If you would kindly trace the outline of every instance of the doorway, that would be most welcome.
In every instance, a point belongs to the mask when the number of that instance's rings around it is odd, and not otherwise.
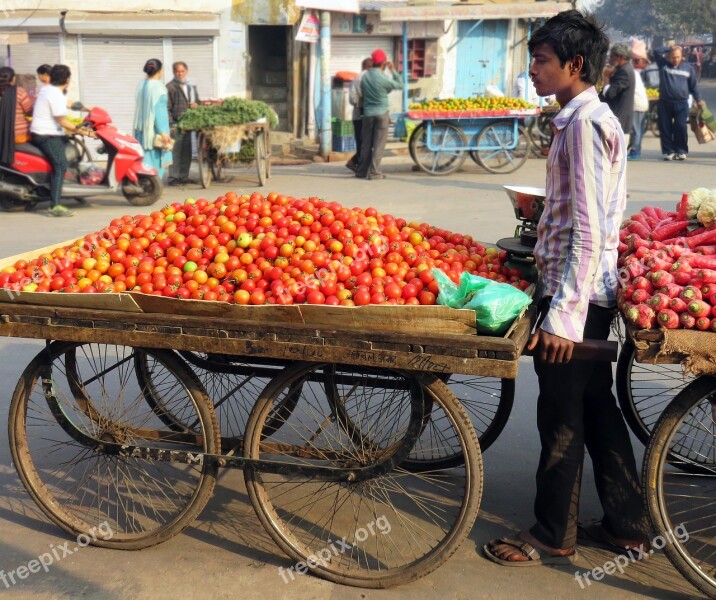
[[[248,48],[250,60],[249,67],[249,89],[252,99],[263,101],[274,109],[279,119],[278,131],[292,131],[291,118],[292,78],[289,71],[289,43],[291,27],[285,26],[259,25],[250,25],[248,29]]]

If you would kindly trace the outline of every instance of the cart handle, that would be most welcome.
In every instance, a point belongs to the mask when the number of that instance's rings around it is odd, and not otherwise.
[[[585,339],[582,343],[575,343],[572,356],[572,360],[580,360],[603,361],[616,362],[618,355],[618,345],[617,341]],[[533,356],[534,352],[525,348],[524,355]]]

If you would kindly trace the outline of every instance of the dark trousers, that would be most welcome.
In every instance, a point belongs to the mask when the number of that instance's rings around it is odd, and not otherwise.
[[[662,154],[688,154],[688,132],[687,125],[689,113],[688,101],[672,102],[660,99],[658,103],[658,111],[661,147]]]
[[[534,363],[539,382],[537,422],[542,448],[536,477],[537,491],[534,508],[537,522],[530,531],[541,542],[549,547],[567,549],[576,545],[578,511],[585,444],[592,459],[597,490],[604,513],[603,525],[613,535],[628,539],[648,539],[639,475],[628,432],[612,391],[612,363],[582,360],[561,365],[544,363],[535,356]],[[590,305],[584,334],[584,338],[604,340],[608,337],[613,310]]]
[[[32,134],[32,143],[39,148],[45,155],[52,166],[52,170],[50,182],[51,186],[51,207],[54,207],[61,203],[61,198],[63,181],[68,168],[68,164],[65,152],[65,147],[68,139],[62,135],[40,135]]]
[[[381,174],[380,167],[387,139],[389,124],[389,112],[384,114],[376,116],[364,116],[362,122],[362,142],[360,160],[357,175],[361,177],[368,177]]]
[[[352,121],[354,128],[354,136],[356,144],[356,151],[355,153],[348,162],[349,164],[353,165],[357,168],[360,162],[363,135],[362,134],[362,118],[360,119],[355,119]]]
[[[174,135],[175,143],[173,150],[173,162],[170,168],[169,178],[182,180],[187,179],[189,175],[192,158],[192,134],[190,131],[182,132],[177,129]]]

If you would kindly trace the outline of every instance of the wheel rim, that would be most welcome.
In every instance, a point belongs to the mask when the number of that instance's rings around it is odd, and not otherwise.
[[[215,482],[215,468],[107,454],[100,449],[92,450],[73,437],[55,418],[52,411],[61,410],[69,426],[85,435],[108,442],[156,448],[214,452],[218,447],[218,428],[208,415],[206,407],[198,407],[196,394],[186,373],[179,373],[170,357],[162,351],[149,354],[146,363],[157,386],[174,406],[181,404],[194,407],[195,436],[169,432],[146,401],[146,390],[142,390],[135,373],[134,349],[116,346],[63,344],[52,347],[52,385],[43,384],[43,376],[47,371],[47,352],[43,351],[30,363],[13,396],[10,429],[11,450],[23,484],[45,513],[56,523],[71,533],[85,532],[106,523],[111,531],[111,539],[92,541],[98,545],[137,548],[153,545],[177,533],[190,522],[206,502]],[[161,440],[156,439],[157,432],[165,432]]]
[[[667,540],[667,554],[676,551],[690,567],[690,573],[695,580],[707,586],[698,586],[705,591],[710,587],[711,594],[716,588],[716,521],[713,517],[713,509],[716,498],[716,401],[712,390],[696,401],[674,425],[659,457],[658,478],[656,487],[658,508],[661,522],[667,526],[667,531],[678,533],[685,531],[682,535],[672,535],[673,540]]]
[[[514,139],[515,131],[513,122],[504,122],[489,124],[477,134],[474,144],[477,148],[484,147],[494,148],[489,150],[475,150],[479,164],[492,173],[509,173],[513,172],[522,166],[529,156],[530,148],[529,139],[522,127],[518,127],[516,145]]]
[[[257,135],[255,138],[255,156],[258,178],[259,185],[262,186],[265,184],[266,177],[265,156],[264,139],[262,135]]]
[[[197,158],[200,180],[204,189],[208,188],[210,186],[212,177],[210,165],[209,153],[211,149],[210,144],[205,135],[200,133],[197,139],[198,150],[197,151]]]
[[[646,444],[659,418],[667,406],[680,391],[693,380],[692,376],[684,375],[681,365],[640,363],[636,361],[636,348],[628,341],[621,351],[627,353],[626,361],[627,367],[625,375],[618,374],[619,378],[625,377],[626,388],[624,391],[627,398],[622,398],[623,393],[619,393],[621,406],[634,433],[641,442]],[[618,392],[622,391],[618,386]]]
[[[311,570],[334,581],[367,587],[379,587],[412,580],[439,566],[457,547],[469,530],[481,491],[481,464],[478,450],[456,426],[454,438],[468,457],[466,464],[452,469],[415,474],[400,466],[381,476],[352,484],[246,471],[247,487],[257,513],[277,543],[293,558],[299,561],[328,549],[329,557]],[[424,402],[411,389],[413,376],[381,373],[379,385],[367,371],[360,369],[348,375],[351,367],[341,367],[343,375],[335,382],[337,395],[350,405],[347,409],[362,432],[359,440],[344,428],[330,406],[322,365],[292,367],[289,375],[271,383],[255,407],[247,430],[246,449],[248,456],[290,463],[332,466],[343,469],[375,464],[404,443],[417,402]],[[270,435],[261,435],[265,419],[298,383],[302,387],[296,408],[286,423]],[[423,394],[429,395],[432,406],[431,417],[437,421],[448,420],[455,426],[464,414],[456,420],[452,405],[446,407],[444,397],[435,396],[434,388],[418,383]],[[330,541],[343,540],[352,546],[347,552],[334,552]],[[303,458],[290,453],[289,448],[306,450]],[[443,384],[437,381],[445,395],[454,398]],[[373,525],[374,535],[362,533]]]
[[[411,140],[415,140],[413,144],[414,159],[422,170],[433,175],[447,175],[459,169],[466,159],[466,152],[455,148],[465,147],[467,143],[464,134],[455,126],[448,124],[433,124],[428,132],[428,127],[423,127],[420,131],[416,129]],[[428,149],[428,138],[432,146],[442,148],[438,151],[432,151]]]

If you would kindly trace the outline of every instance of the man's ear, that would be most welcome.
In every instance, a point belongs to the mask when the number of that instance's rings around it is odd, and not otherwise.
[[[580,55],[576,55],[572,61],[572,65],[570,69],[570,73],[574,74],[579,73],[584,69],[584,57]]]

